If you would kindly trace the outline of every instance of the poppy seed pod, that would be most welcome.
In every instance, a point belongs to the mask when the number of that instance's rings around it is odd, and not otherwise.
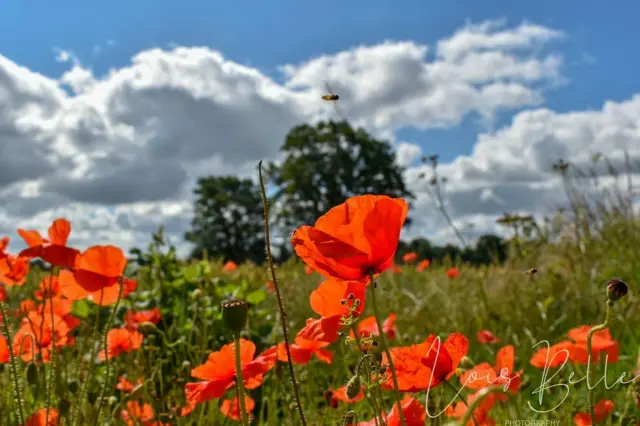
[[[618,279],[613,279],[608,282],[607,289],[607,296],[609,301],[617,301],[624,297],[628,292],[628,288],[627,284],[623,281]]]
[[[248,307],[246,301],[234,300],[232,301],[222,302],[222,317],[225,324],[234,334],[239,334],[244,328],[246,326],[248,314]]]
[[[359,393],[361,389],[361,381],[360,377],[357,375],[352,377],[349,381],[346,386],[346,394],[349,399],[352,399],[356,397]]]

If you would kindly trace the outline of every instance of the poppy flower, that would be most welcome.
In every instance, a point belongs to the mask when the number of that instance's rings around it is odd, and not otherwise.
[[[130,426],[143,424],[141,425],[147,426],[154,419],[155,413],[151,405],[137,401],[129,401],[126,405],[126,409],[121,411],[121,418]]]
[[[391,269],[392,273],[397,274],[398,274],[402,273],[402,269],[397,264],[393,263],[391,267]]]
[[[231,261],[229,261],[225,263],[222,269],[222,270],[226,272],[230,272],[235,271],[238,267],[238,266],[235,262]]]
[[[127,260],[121,249],[112,245],[98,245],[90,247],[77,257],[73,270],[73,275],[77,284],[89,293],[94,293],[115,285],[121,279],[127,264]]]
[[[492,344],[500,342],[500,339],[494,335],[491,331],[487,330],[482,330],[477,332],[476,336],[478,341],[482,344]]]
[[[224,346],[218,351],[210,353],[207,362],[191,370],[191,376],[203,380],[199,382],[186,384],[186,396],[188,405],[192,410],[195,405],[213,399],[222,397],[226,390],[234,386],[236,373],[235,368],[235,347],[233,342]],[[256,348],[254,343],[245,339],[240,339],[240,356],[242,364],[242,375],[246,389],[254,389],[262,383],[263,375],[269,371],[276,364],[276,348],[271,348],[261,355],[254,359]]]
[[[363,195],[350,198],[343,203],[331,209],[317,220],[314,226],[302,226],[295,231],[290,240],[297,255],[308,265],[326,277],[347,280],[367,281],[371,273],[378,274],[391,267],[400,236],[400,232],[407,216],[408,206],[404,200],[377,195]]]
[[[451,279],[457,278],[459,275],[459,270],[456,268],[449,268],[446,273],[448,278]]]
[[[46,412],[47,410],[43,408],[38,410],[26,420],[25,426],[57,426],[59,423],[59,413],[57,409],[53,408],[49,409],[49,420],[47,424],[47,417]]]
[[[430,347],[427,340],[418,344],[402,347],[394,347],[390,348],[391,355],[397,375],[398,381],[398,390],[402,392],[417,392],[428,389],[431,372],[430,368],[422,363],[422,358],[428,351]],[[387,373],[387,377],[381,386],[385,389],[393,389],[394,385],[391,375]],[[388,359],[385,352],[382,355],[382,365],[388,365]]]
[[[0,282],[10,286],[22,286],[24,283],[30,268],[29,258],[25,257],[21,257],[14,255],[8,255],[0,259]]]
[[[311,340],[303,339],[305,338],[295,337],[295,343],[289,345],[292,361],[296,364],[305,364],[309,363],[313,355],[326,364],[331,364],[333,360],[333,353],[324,348],[330,344],[328,342]],[[278,353],[277,351],[278,360],[282,362],[287,362],[288,360],[285,343],[278,344]]]
[[[478,364],[470,370],[463,373],[460,377],[460,381],[463,386],[472,389],[480,389],[489,386],[493,384],[498,385],[505,386],[508,391],[515,394],[520,386],[522,370],[514,373],[514,345],[507,345],[499,350],[496,356],[496,363],[494,367],[487,362]]]
[[[599,353],[606,357],[607,363],[613,363],[617,362],[619,354],[619,346],[617,341],[612,338],[609,329],[608,328],[595,332],[592,338],[592,347],[593,363],[598,363]],[[571,361],[585,365],[588,363],[587,338],[589,332],[593,326],[585,325],[570,330],[568,333],[569,338],[573,340],[579,348],[583,348],[583,350],[575,351]]]
[[[268,279],[265,283],[265,287],[266,287],[268,292],[274,294],[276,293],[275,285],[274,285],[273,281],[269,280]]]
[[[157,325],[161,319],[161,313],[158,307],[150,310],[136,311],[131,310],[127,312],[124,316],[125,327],[133,330],[137,330],[140,324],[147,322]]]
[[[76,257],[81,253],[77,250],[66,246],[71,229],[71,225],[66,219],[60,218],[53,221],[48,231],[48,239],[43,238],[39,232],[35,230],[29,230],[17,229],[18,233],[29,247],[19,253],[19,257],[40,258],[50,264],[56,266],[70,269],[74,267],[76,261]]]
[[[220,410],[222,414],[226,417],[236,421],[241,421],[240,413],[240,409],[241,409],[238,396],[237,396],[232,399],[225,399],[222,403]],[[245,408],[247,411],[247,413],[251,413],[255,407],[255,401],[247,395],[245,395]]]
[[[415,252],[407,252],[409,253],[405,253],[402,257],[403,262],[406,263],[412,263],[416,261],[418,257],[418,254]]]
[[[122,376],[120,376],[117,383],[116,388],[117,389],[125,393],[132,393],[136,388],[140,387],[143,383],[143,379],[141,378],[138,379],[135,385],[134,384],[134,383],[128,381],[126,377]]]
[[[601,400],[594,406],[595,416],[595,421],[599,423],[603,422],[607,417],[610,414],[614,411],[615,405],[613,401],[609,400]],[[576,426],[587,426],[592,424],[589,412],[582,412],[576,414],[574,418],[574,422]]]
[[[332,316],[316,319],[308,319],[304,328],[301,329],[295,337],[315,341],[321,341],[329,343],[333,343],[339,339],[340,335],[340,331],[343,327],[342,318],[341,316]]]
[[[10,359],[10,355],[8,346],[6,338],[4,336],[0,336],[0,364],[7,363],[8,363]]]
[[[421,261],[420,261],[418,265],[416,267],[416,272],[422,272],[427,269],[430,265],[430,260],[426,259]]]
[[[20,328],[14,334],[12,343],[15,356],[19,356],[26,362],[36,361],[38,355],[43,363],[49,363],[51,353],[54,349],[75,343],[73,337],[68,334],[70,330],[63,318],[54,313],[52,320],[50,313],[43,315],[34,311],[28,313],[27,317],[22,319]]]
[[[468,339],[460,333],[451,333],[442,345],[439,338],[434,335],[430,335],[425,342],[429,345],[429,350],[425,356],[421,359],[422,363],[432,371],[431,378],[430,387],[434,387],[443,381],[448,379],[454,375],[460,361],[467,354],[468,348]]]
[[[345,316],[351,313],[355,316],[360,315],[364,309],[365,293],[366,289],[363,283],[356,281],[343,281],[330,278],[324,281],[311,293],[310,298],[311,308],[319,315],[323,317],[341,316]]]
[[[356,327],[359,337],[364,338],[374,336],[379,336],[379,330],[374,316],[370,316],[365,318],[358,322]],[[395,325],[396,315],[395,313],[391,313],[384,321],[382,325],[385,336],[389,339],[394,339],[397,332],[397,326]],[[355,337],[352,331],[350,334],[353,339]]]
[[[570,341],[562,341],[557,344],[541,348],[531,357],[530,362],[531,365],[538,368],[557,367],[562,365],[571,359],[571,352],[575,353],[576,345]]]
[[[131,352],[137,350],[143,344],[143,335],[136,331],[131,331],[125,328],[117,328],[109,331],[107,335],[107,345],[106,356],[104,350],[99,353],[99,358],[104,361],[108,355],[109,360],[110,359],[118,356],[124,352]]]
[[[406,394],[401,403],[401,404],[406,426],[424,426],[426,418],[426,410],[417,399]],[[392,409],[388,414],[384,412],[381,413],[385,421],[387,426],[400,426],[401,422],[400,415],[397,408],[397,404],[394,404]],[[378,424],[376,418],[371,419],[373,420],[361,422],[360,421],[359,426],[374,426]]]
[[[339,402],[343,402],[351,404],[356,403],[362,400],[365,396],[364,390],[366,386],[362,385],[361,389],[355,397],[351,398],[348,397],[346,391],[346,385],[339,388],[335,391],[331,391],[331,403],[332,407],[337,407]]]
[[[474,411],[472,417],[465,426],[493,426],[496,424],[494,419],[488,415],[489,413],[494,406],[496,402],[504,400],[504,394],[491,393],[483,398],[479,405]],[[454,405],[449,405],[445,411],[446,416],[455,418],[460,420],[465,416],[468,410],[468,406],[463,402],[459,401]],[[475,400],[483,395],[484,391],[480,390],[471,395],[467,398],[467,402],[471,405]]]
[[[98,289],[94,291],[89,291],[79,284],[75,277],[74,272],[63,270],[59,272],[58,280],[60,287],[60,293],[68,299],[72,301],[87,299],[101,306],[107,306],[116,302],[120,290],[118,285],[112,285]],[[136,280],[123,278],[122,283],[123,287],[122,292],[122,298],[124,298],[134,291],[137,286]]]

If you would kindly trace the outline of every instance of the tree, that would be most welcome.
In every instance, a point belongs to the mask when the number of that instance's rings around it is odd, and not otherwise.
[[[191,257],[201,257],[203,250],[207,250],[208,256],[238,263],[250,260],[256,263],[262,263],[265,257],[265,247],[263,207],[260,189],[254,182],[248,179],[239,179],[235,177],[205,177],[199,179],[194,193],[197,197],[195,204],[195,215],[190,229],[185,235],[185,239],[195,244]]]
[[[361,129],[353,129],[346,121],[338,122],[319,122],[315,127],[306,124],[295,127],[289,133],[281,150],[286,155],[283,163],[279,165],[271,163],[267,169],[267,174],[272,182],[278,189],[275,198],[279,206],[279,224],[285,227],[312,224],[329,209],[343,202],[351,196],[372,193],[404,198],[410,201],[415,197],[407,190],[403,177],[404,169],[396,161],[395,154],[390,144],[373,138]]]

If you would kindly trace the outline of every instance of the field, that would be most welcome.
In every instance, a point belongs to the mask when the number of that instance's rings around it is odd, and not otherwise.
[[[604,209],[588,219],[574,221],[565,213],[565,225],[545,233],[545,238],[513,238],[506,263],[482,267],[446,262],[417,265],[425,259],[396,256],[397,262],[375,276],[375,284],[328,280],[296,257],[274,269],[276,284],[268,266],[222,264],[214,259],[188,263],[179,261],[160,236],[121,272],[119,248],[97,247],[77,255],[65,246],[67,229],[63,221],[56,222],[47,242],[31,240],[31,256],[44,258],[58,267],[48,270],[34,265],[25,277],[20,259],[1,246],[5,264],[2,312],[5,339],[0,340],[0,375],[3,385],[0,401],[1,425],[40,425],[51,424],[228,425],[240,423],[237,393],[246,393],[246,406],[252,425],[302,425],[296,395],[307,425],[368,424],[407,425],[484,424],[590,424],[588,400],[591,395],[597,424],[640,424],[639,387],[631,380],[639,373],[640,317],[636,295],[640,256],[640,225],[627,209]],[[282,298],[297,392],[292,384],[276,289]],[[234,335],[242,352],[243,387],[236,380]],[[587,345],[590,327],[604,322],[609,308],[608,322]],[[404,419],[398,413],[393,374],[397,377]],[[384,334],[382,339],[375,324],[373,296]],[[473,405],[475,420],[467,416],[466,404]],[[388,237],[362,232],[378,242]],[[228,300],[241,300],[248,304],[224,305]],[[394,362],[391,366],[386,355],[387,342]],[[587,368],[589,348],[595,361]],[[358,330],[357,338],[350,337],[350,330]]]

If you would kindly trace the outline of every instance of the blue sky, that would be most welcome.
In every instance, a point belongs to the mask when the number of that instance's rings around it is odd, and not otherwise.
[[[343,1],[302,2],[278,0],[266,2],[244,1],[223,2],[189,1],[176,2],[141,0],[133,2],[116,0],[111,2],[49,1],[13,2],[5,6],[0,19],[0,53],[20,64],[51,77],[59,77],[69,66],[54,61],[53,46],[73,51],[85,66],[90,66],[97,75],[128,64],[131,57],[140,51],[154,47],[166,47],[172,43],[185,46],[206,46],[222,52],[226,58],[261,69],[267,75],[278,76],[277,66],[287,63],[296,64],[320,55],[335,53],[361,44],[372,45],[387,40],[410,40],[431,45],[441,38],[451,34],[468,20],[475,22],[505,17],[512,26],[525,20],[566,32],[567,38],[556,42],[565,57],[565,74],[570,84],[548,92],[546,106],[560,112],[578,109],[600,108],[605,100],[623,100],[632,93],[640,92],[640,57],[634,54],[635,40],[640,40],[640,3],[634,1],[576,2],[566,0],[512,1],[397,1],[393,2]],[[398,132],[399,138],[424,145],[427,151],[437,150],[444,161],[470,152],[478,130],[475,119],[467,118],[461,127],[423,132],[407,129]],[[508,122],[510,114],[497,121],[496,126]]]

